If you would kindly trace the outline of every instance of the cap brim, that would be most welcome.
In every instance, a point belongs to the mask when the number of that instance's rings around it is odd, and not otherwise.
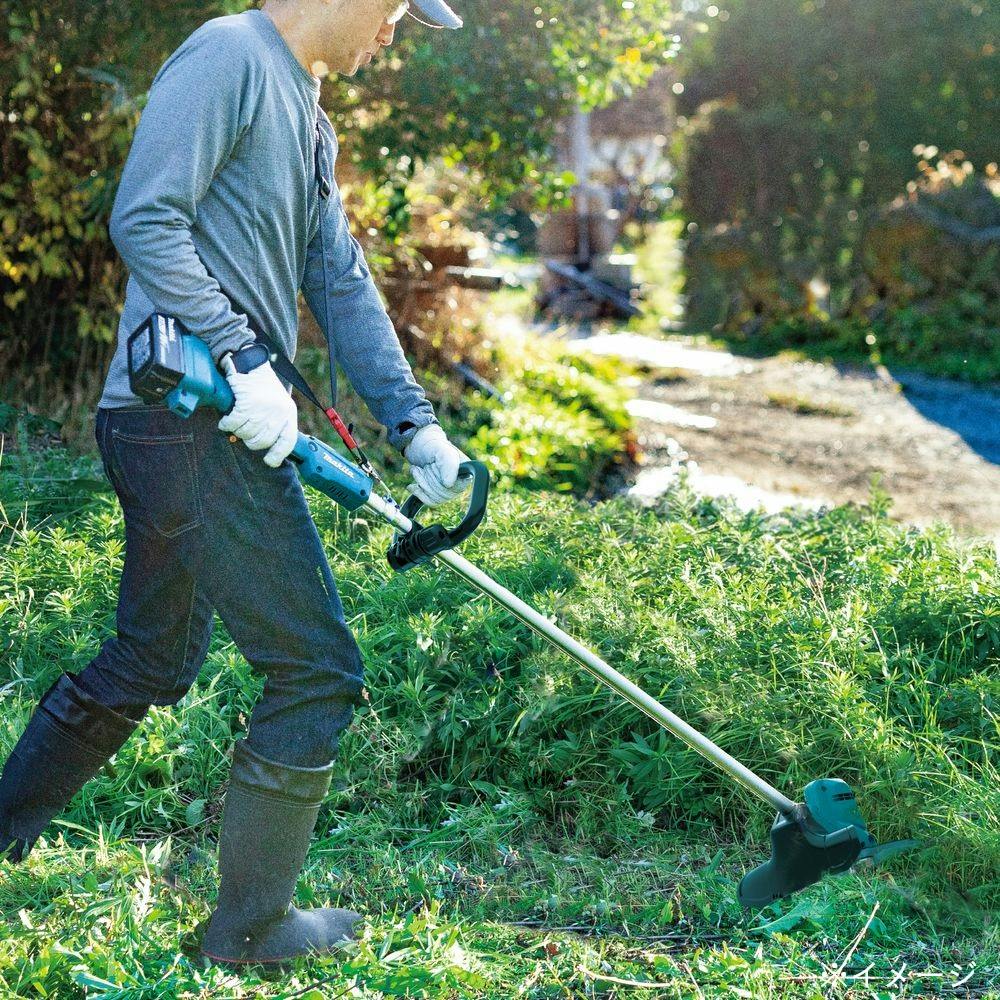
[[[455,29],[462,27],[464,21],[442,0],[411,0],[411,6],[417,10],[421,15],[434,24],[444,28]]]

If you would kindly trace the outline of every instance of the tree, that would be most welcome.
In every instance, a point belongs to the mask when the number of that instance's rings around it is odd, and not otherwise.
[[[902,193],[913,180],[917,145],[961,151],[981,169],[1000,156],[1000,7],[977,0],[726,0],[685,55],[682,109],[691,119],[683,195],[686,212],[701,232],[693,247],[713,253],[708,232],[723,226],[722,241],[748,263],[737,279],[742,282],[765,274],[781,307],[808,310],[807,282],[818,277],[831,285],[834,309],[847,307],[859,272],[861,243],[875,207]],[[705,273],[700,261],[692,261],[693,270]]]
[[[5,170],[0,190],[0,367],[7,373],[19,367],[39,398],[86,379],[89,370],[103,371],[114,335],[124,276],[106,232],[117,182],[149,83],[166,57],[202,20],[248,8],[246,0],[56,0],[16,3],[2,0],[4,32],[0,37],[0,146]],[[663,23],[668,0],[560,0],[543,5],[468,0],[460,5],[468,26],[461,32],[432,32],[411,22],[385,61],[355,81],[329,81],[322,98],[347,139],[350,155],[388,191],[386,232],[393,236],[406,229],[408,180],[418,164],[437,158],[464,176],[484,201],[500,200],[530,183],[543,192],[548,135],[555,120],[579,99],[595,104],[642,80],[664,55]]]

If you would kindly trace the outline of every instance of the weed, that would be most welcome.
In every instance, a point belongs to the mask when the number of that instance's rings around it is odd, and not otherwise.
[[[782,409],[801,415],[813,415],[828,416],[838,418],[848,418],[856,415],[855,411],[850,408],[834,403],[820,403],[791,393],[769,392],[767,398],[770,405]]]
[[[789,794],[825,773],[850,781],[879,840],[918,835],[924,847],[883,867],[823,881],[794,900],[750,917],[734,901],[733,881],[761,858],[770,816],[762,806],[448,571],[430,566],[394,576],[383,559],[390,531],[310,490],[310,503],[365,659],[367,698],[342,743],[335,789],[324,805],[298,901],[352,906],[367,914],[362,938],[344,953],[300,963],[291,973],[233,975],[198,959],[198,939],[215,893],[214,843],[231,742],[244,729],[260,683],[220,625],[197,682],[177,707],[153,709],[139,732],[51,825],[26,864],[2,871],[0,901],[6,931],[0,962],[0,995],[116,998],[593,995],[716,995],[805,997],[914,995],[929,990],[987,997],[1000,971],[994,915],[1000,901],[1000,777],[997,773],[1000,574],[991,545],[960,540],[944,525],[920,530],[893,523],[883,493],[865,506],[765,517],[691,495],[681,486],[650,510],[617,498],[589,508],[570,496],[511,484],[494,494],[488,518],[463,553]],[[122,516],[112,493],[83,486],[101,478],[97,459],[40,447],[6,454],[0,479],[0,756],[9,753],[39,697],[60,670],[82,670],[114,627],[114,602],[124,549]],[[577,417],[597,395],[578,368],[565,387],[579,395]]]

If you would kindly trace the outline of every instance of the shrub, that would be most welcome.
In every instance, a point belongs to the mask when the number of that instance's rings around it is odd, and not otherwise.
[[[165,58],[204,20],[246,9],[252,0],[95,0],[85,3],[55,0],[12,5],[0,33],[0,154],[5,168],[0,190],[0,360],[0,392],[60,420],[94,404],[113,349],[126,275],[106,232],[118,181],[148,86]],[[547,137],[556,120],[581,97],[596,103],[650,74],[663,47],[662,22],[666,0],[639,0],[624,14],[617,3],[563,0],[540,31],[531,8],[471,1],[462,10],[471,23],[464,33],[441,32],[432,45],[423,29],[401,33],[397,58],[386,59],[361,81],[330,81],[323,98],[345,137],[343,163],[353,160],[370,186],[357,185],[353,196],[376,207],[377,256],[405,232],[410,218],[408,187],[419,164],[443,161],[454,189],[473,187],[479,200],[505,197],[527,185],[539,196],[564,196],[569,180],[547,167]]]
[[[968,349],[977,349],[983,328],[995,331],[998,305],[995,223],[997,199],[973,178],[961,185],[951,183],[947,158],[938,162],[938,150],[956,150],[955,158],[976,165],[991,185],[996,179],[996,136],[1000,123],[996,97],[998,8],[960,0],[800,3],[795,0],[734,0],[692,43],[686,55],[681,109],[690,116],[681,194],[692,234],[687,246],[688,290],[693,323],[756,335],[770,323],[863,317],[893,327],[896,312],[912,305],[933,325],[948,322],[956,305],[969,320]],[[901,343],[914,329],[913,320],[903,317],[896,335]],[[914,153],[922,176],[912,178]]]

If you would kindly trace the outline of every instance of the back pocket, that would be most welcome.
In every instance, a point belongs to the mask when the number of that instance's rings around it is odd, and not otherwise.
[[[157,532],[165,537],[174,537],[201,524],[202,520],[193,434],[146,436],[125,432],[113,427],[111,434],[115,460],[123,483],[132,500]]]

